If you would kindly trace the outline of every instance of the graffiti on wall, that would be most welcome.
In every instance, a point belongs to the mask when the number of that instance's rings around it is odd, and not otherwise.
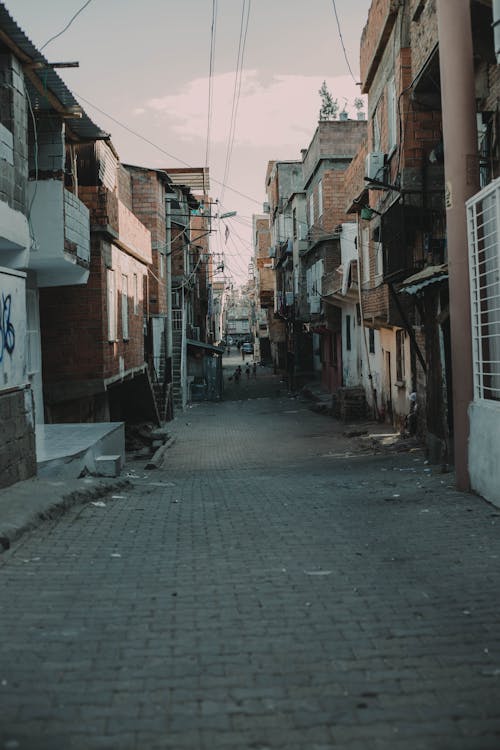
[[[23,387],[27,382],[27,322],[26,299],[26,273],[0,267],[0,392],[14,387]]]
[[[5,352],[11,356],[15,347],[15,329],[11,318],[12,316],[12,299],[11,294],[5,295],[2,293],[1,297],[0,316],[0,364],[3,360]]]

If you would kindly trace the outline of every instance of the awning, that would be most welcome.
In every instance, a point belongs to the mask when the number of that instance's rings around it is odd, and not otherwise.
[[[195,347],[204,349],[213,353],[222,355],[224,352],[224,348],[215,346],[207,343],[194,340],[187,338],[186,341],[187,345]]]
[[[428,266],[421,271],[409,277],[403,281],[399,292],[403,292],[407,294],[414,295],[429,285],[442,282],[449,279],[447,263],[436,266]]]

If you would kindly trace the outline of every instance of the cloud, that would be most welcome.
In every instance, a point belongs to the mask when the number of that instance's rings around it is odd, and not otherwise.
[[[256,70],[247,70],[243,72],[238,108],[235,141],[236,146],[271,147],[289,145],[295,149],[308,144],[315,130],[321,101],[318,91],[325,76],[305,76],[278,74],[269,75]],[[208,82],[207,77],[194,79],[186,84],[181,91],[161,97],[151,99],[140,107],[153,112],[165,119],[173,132],[184,140],[205,139],[207,126]],[[234,71],[213,77],[213,112],[211,130],[212,143],[225,143],[228,137],[234,89]],[[359,90],[348,76],[325,79],[333,97],[337,98],[341,110],[347,98],[347,109],[352,113],[354,97],[359,96]]]

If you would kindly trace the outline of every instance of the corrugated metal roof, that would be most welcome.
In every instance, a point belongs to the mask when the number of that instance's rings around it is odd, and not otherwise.
[[[165,170],[174,184],[188,187],[194,191],[208,191],[210,187],[209,178],[209,169],[204,167],[185,168],[166,168]]]
[[[432,284],[448,280],[448,267],[446,263],[438,266],[428,266],[421,271],[405,279],[402,286],[399,291],[412,295],[416,294],[426,287]]]
[[[41,67],[32,67],[29,73],[39,79],[41,92],[25,74],[26,85],[34,112],[49,111],[54,110],[54,106],[49,99],[49,95],[54,96],[65,110],[69,113],[73,111],[82,115],[70,119],[69,128],[76,139],[84,141],[109,138],[109,134],[104,131],[91,120],[63,81],[53,68],[47,67],[48,61],[30,40],[10,15],[4,4],[0,2],[0,32],[3,32],[4,43],[17,49],[12,49],[13,54],[19,57],[23,65],[29,65],[33,63],[39,63]],[[7,44],[10,39],[11,45]]]

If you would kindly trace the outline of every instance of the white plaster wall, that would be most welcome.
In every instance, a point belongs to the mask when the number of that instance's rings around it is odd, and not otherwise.
[[[359,327],[360,351],[360,379],[365,391],[366,398],[369,405],[373,410],[374,404],[372,385],[369,376],[371,371],[373,387],[376,391],[377,406],[380,407],[381,401],[382,380],[383,354],[380,332],[377,330],[374,331],[374,354],[369,351],[369,329]],[[366,348],[363,336],[364,337],[366,335]]]
[[[468,462],[472,489],[500,508],[500,403],[485,401],[471,402],[468,410],[470,423]]]
[[[342,230],[340,238],[341,252],[341,260],[343,265],[350,260],[355,260],[358,256],[357,248],[355,244],[355,240],[357,236],[357,224],[353,223],[342,223]]]
[[[357,325],[356,305],[346,305],[342,310],[342,354],[343,386],[352,387],[360,385],[359,360],[360,362],[360,345],[363,343],[360,337],[361,331],[361,327]],[[351,329],[351,349],[347,350],[346,323],[346,316],[350,315]]]
[[[28,182],[28,200],[32,203],[30,216],[37,247],[35,259],[41,256],[50,257],[55,255],[62,257],[64,249],[64,196],[62,183],[58,180],[41,180]]]

